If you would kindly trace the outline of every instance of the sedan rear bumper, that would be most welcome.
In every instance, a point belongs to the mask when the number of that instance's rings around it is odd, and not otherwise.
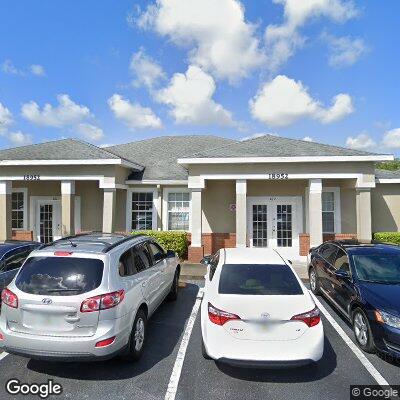
[[[271,361],[249,360],[238,360],[225,358],[221,358],[217,360],[219,362],[233,366],[238,367],[255,368],[276,369],[296,368],[313,364],[316,362],[310,359],[294,360],[277,360]]]

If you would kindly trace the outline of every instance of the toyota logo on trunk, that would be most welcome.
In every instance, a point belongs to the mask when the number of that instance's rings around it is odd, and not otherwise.
[[[45,304],[51,304],[52,302],[53,301],[49,298],[44,298],[43,300],[42,298],[42,303]]]

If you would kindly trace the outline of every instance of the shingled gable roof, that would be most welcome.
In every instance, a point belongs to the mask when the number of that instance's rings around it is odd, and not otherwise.
[[[228,143],[219,147],[204,149],[198,152],[194,152],[189,156],[184,158],[226,158],[249,157],[307,157],[320,156],[324,157],[335,156],[375,156],[379,154],[336,146],[312,142],[281,137],[267,134],[256,138]]]
[[[42,143],[0,150],[0,164],[12,164],[12,162],[21,163],[25,161],[28,163],[33,161],[38,164],[42,161],[48,164],[52,162],[57,164],[67,160],[66,164],[73,161],[90,161],[93,163],[103,163],[107,160],[111,160],[112,163],[118,164],[119,159],[123,164],[135,169],[142,170],[143,166],[132,161],[121,157],[108,150],[104,149],[83,141],[75,139],[61,139]]]
[[[205,149],[218,147],[236,142],[235,140],[209,135],[184,135],[180,136],[162,136],[144,140],[108,147],[105,149],[145,166],[143,173],[132,173],[128,180],[187,180],[187,170],[182,166],[177,163],[177,159]]]

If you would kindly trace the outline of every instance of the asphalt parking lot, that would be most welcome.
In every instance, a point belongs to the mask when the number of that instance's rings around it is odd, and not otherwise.
[[[9,379],[16,378],[22,383],[44,383],[51,379],[63,386],[62,394],[50,398],[85,399],[133,399],[148,400],[165,398],[173,370],[174,372],[172,395],[170,386],[169,400],[174,397],[179,400],[196,399],[284,399],[288,398],[305,399],[350,399],[350,385],[361,384],[375,384],[374,370],[391,385],[400,385],[400,364],[392,360],[386,360],[376,355],[365,355],[367,361],[358,358],[328,320],[323,316],[325,332],[325,350],[323,358],[317,366],[306,367],[288,370],[261,370],[234,368],[203,359],[201,352],[201,338],[199,313],[194,321],[193,329],[187,344],[186,352],[182,353],[182,337],[200,288],[194,281],[180,290],[179,299],[176,303],[164,303],[149,322],[148,337],[143,358],[137,363],[127,363],[117,359],[105,362],[91,363],[57,363],[32,360],[12,355],[0,356],[0,399],[38,399],[38,395],[11,395],[6,392],[5,385]],[[352,341],[352,332],[350,328],[323,299],[319,298],[326,310]],[[369,360],[372,366],[372,372],[365,367]],[[182,365],[181,371],[177,366],[181,361]]]

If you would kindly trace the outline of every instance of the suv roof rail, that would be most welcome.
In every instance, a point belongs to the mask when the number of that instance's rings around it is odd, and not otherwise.
[[[142,236],[144,237],[147,236],[142,234],[132,235],[133,234],[126,235],[120,234],[106,233],[99,231],[89,231],[91,232],[86,232],[78,234],[67,236],[54,241],[43,245],[39,247],[39,250],[42,249],[53,246],[55,246],[58,244],[71,242],[71,244],[75,244],[72,239],[79,238],[84,238],[85,236],[89,236],[99,234],[118,236],[122,238],[112,243],[108,242],[99,238],[99,240],[93,241],[86,241],[95,244],[100,244],[104,246],[102,250],[103,253],[106,253],[123,243]],[[85,241],[81,239],[78,243],[85,243]]]
[[[104,253],[106,253],[118,246],[133,239],[143,237],[150,237],[142,234],[135,234],[137,235],[132,235],[126,236],[122,239],[114,243],[110,244],[101,251]]]

